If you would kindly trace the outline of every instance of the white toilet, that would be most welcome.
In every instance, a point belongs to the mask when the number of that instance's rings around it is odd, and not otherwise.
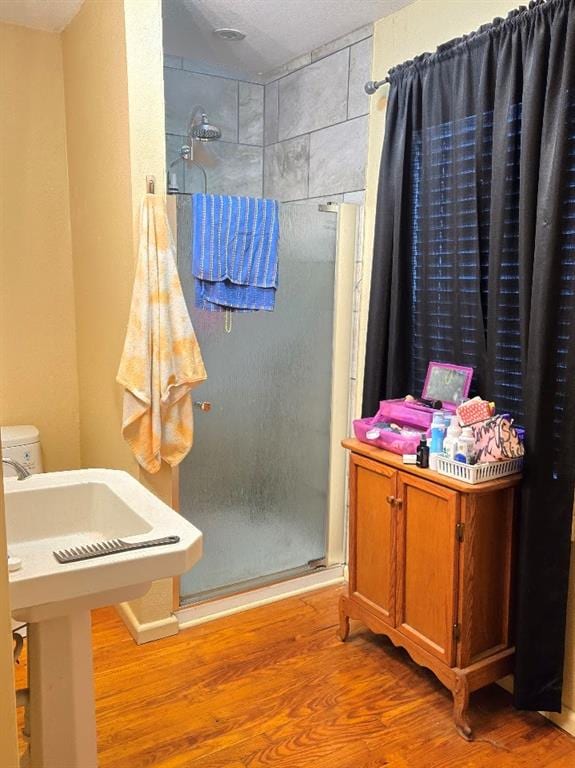
[[[0,426],[1,437],[2,457],[13,459],[21,464],[32,474],[43,472],[39,430],[34,425],[20,425],[16,426]],[[16,472],[13,467],[4,463],[3,468],[4,477],[16,476]]]

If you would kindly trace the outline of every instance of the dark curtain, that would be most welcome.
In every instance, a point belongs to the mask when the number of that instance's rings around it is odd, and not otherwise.
[[[519,526],[516,637],[515,704],[522,709],[560,711],[575,467],[575,30],[575,0],[549,0],[518,9],[508,16],[392,70],[379,183],[363,406],[364,415],[375,414],[379,399],[419,393],[429,359],[473,365],[476,390],[516,417],[526,427],[527,447]]]

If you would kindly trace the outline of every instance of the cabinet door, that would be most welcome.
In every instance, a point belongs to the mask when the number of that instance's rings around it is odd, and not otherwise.
[[[511,594],[513,551],[513,534],[515,503],[515,488],[505,488],[484,493],[463,494],[461,505],[461,518],[464,525],[463,541],[459,549],[459,622],[462,629],[457,661],[457,666],[464,667],[479,661],[483,658],[508,648],[512,643],[509,621],[511,609]]]
[[[396,509],[394,505],[397,483],[397,471],[352,453],[350,462],[350,594],[367,608],[377,613],[378,617],[395,627],[395,595]]]
[[[397,599],[398,615],[398,626],[401,632],[452,667],[455,662],[454,624],[456,620],[457,562],[456,524],[459,518],[459,496],[457,492],[400,472],[398,486],[399,511],[398,516],[398,595]]]

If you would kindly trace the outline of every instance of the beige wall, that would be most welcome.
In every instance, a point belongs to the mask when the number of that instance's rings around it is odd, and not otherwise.
[[[156,175],[159,189],[163,189],[164,155],[164,131],[160,1],[152,0],[143,3],[136,0],[87,0],[63,34],[64,67],[76,310],[82,465],[87,466],[109,466],[137,473],[137,467],[121,435],[122,391],[115,381],[123,344],[130,303],[137,248],[137,231],[140,201],[145,191],[145,176]]]
[[[121,413],[121,390],[114,382],[123,342],[123,330],[127,319],[134,268],[134,252],[127,79],[123,1],[117,0],[102,3],[97,0],[88,0],[62,35],[63,43],[72,238],[73,245],[82,462],[83,466],[106,466],[134,471],[135,466],[130,453],[120,435]]]
[[[79,413],[76,365],[75,328],[68,188],[62,59],[59,35],[0,23],[0,220],[0,424],[34,424],[40,429],[46,470],[79,467]]]
[[[375,24],[372,78],[378,80],[384,78],[390,68],[425,51],[433,51],[439,44],[469,32],[498,16],[504,16],[518,4],[513,0],[482,0],[478,2],[463,2],[459,0],[419,0]],[[369,121],[369,144],[365,217],[364,262],[360,316],[360,342],[358,364],[357,404],[360,410],[365,352],[365,341],[369,295],[376,199],[380,157],[384,130],[386,99],[386,87],[372,97]],[[563,715],[554,719],[575,734],[575,651],[575,550],[572,557],[570,597],[564,696],[565,707]]]

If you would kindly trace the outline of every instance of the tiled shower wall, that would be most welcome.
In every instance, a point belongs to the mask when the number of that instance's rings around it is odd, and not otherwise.
[[[333,201],[363,202],[367,153],[367,117],[369,102],[363,87],[366,80],[370,79],[372,50],[372,26],[369,25],[300,57],[266,76],[264,102],[264,196],[286,201],[328,198]]]
[[[355,202],[363,202],[367,150],[367,115],[370,104],[362,86],[370,78],[372,50],[372,26],[369,25],[299,57],[262,77],[266,85],[204,72],[190,61],[179,57],[166,56],[164,61],[167,164],[179,157],[180,147],[185,143],[189,117],[195,107],[202,105],[211,121],[222,129],[222,137],[220,141],[195,145],[195,159],[207,170],[208,192],[272,197],[284,201],[301,201],[309,199]],[[200,169],[179,162],[173,169],[177,174],[180,191],[190,192],[203,190],[203,179]]]
[[[300,57],[267,75],[264,98],[264,195],[285,201],[312,202],[317,203],[327,201],[363,204],[367,158],[369,98],[364,90],[365,82],[371,78],[372,48],[372,24]],[[351,381],[349,407],[350,421],[357,415],[356,392],[359,318],[362,272],[363,207],[358,208],[356,257],[354,274],[353,321],[350,375]]]
[[[211,120],[222,129],[222,140],[207,144],[196,144],[196,158],[206,169],[209,192],[271,197],[284,202],[338,202],[363,203],[367,157],[367,133],[369,98],[364,91],[364,83],[371,78],[373,25],[368,25],[297,58],[262,77],[263,84],[205,73],[185,59],[166,56],[164,64],[166,106],[167,163],[176,158],[185,138],[190,112],[201,103]],[[353,332],[349,413],[352,418],[356,411],[355,394],[356,387],[360,289],[362,276],[363,210],[359,208],[353,303]],[[180,192],[202,191],[203,179],[198,169],[179,163],[176,167]]]
[[[195,71],[191,62],[178,57],[166,56],[164,62],[165,101],[166,107],[166,152],[168,165],[179,156],[180,147],[187,142],[186,136],[189,118],[195,107],[200,105],[206,110],[209,120],[222,129],[222,140],[206,143],[196,142],[194,146],[195,159],[205,168],[208,180],[208,191],[212,193],[256,196],[261,198],[263,191],[263,113],[264,85]],[[179,163],[171,170],[177,172],[179,192],[203,191],[203,177],[200,170],[189,164]]]

